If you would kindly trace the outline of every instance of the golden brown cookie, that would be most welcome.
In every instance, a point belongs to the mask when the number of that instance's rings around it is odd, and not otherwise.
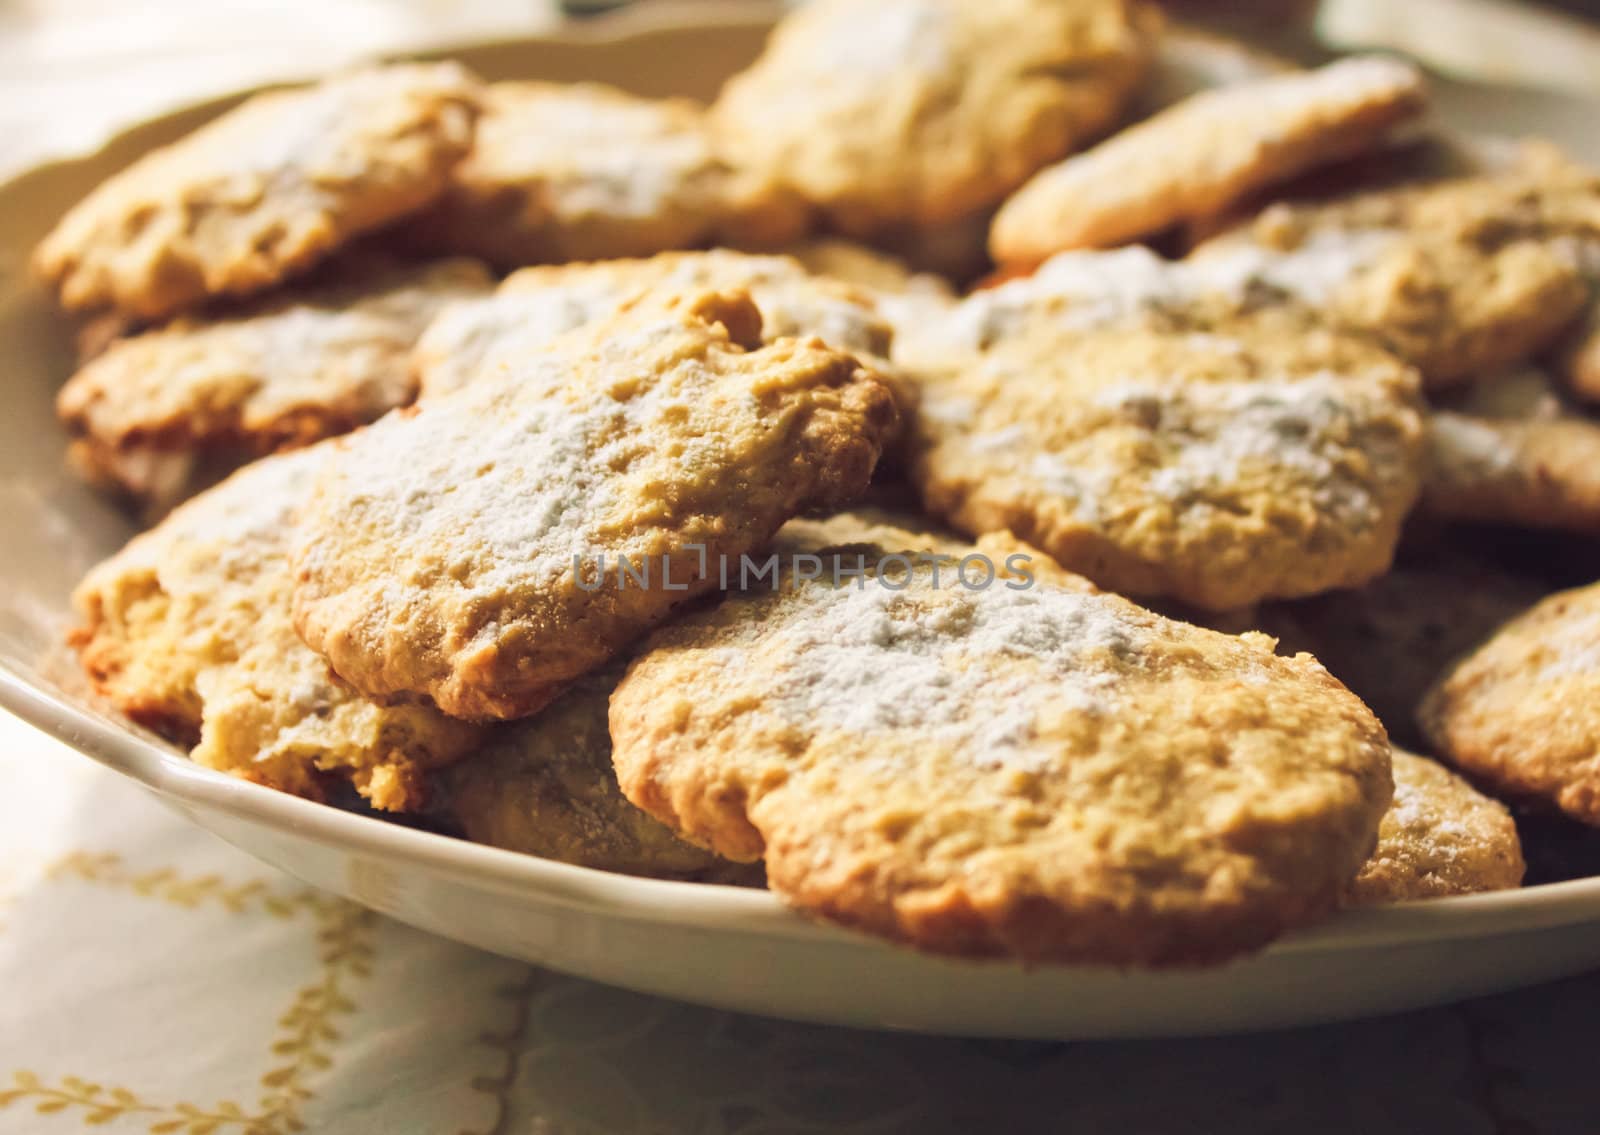
[[[419,334],[446,303],[488,291],[489,275],[475,261],[451,260],[416,267],[352,268],[315,287],[278,293],[214,318],[181,317],[157,329],[118,339],[79,370],[58,393],[57,410],[73,439],[68,455],[85,475],[160,510],[194,490],[197,470],[234,467],[265,453],[297,447],[353,429],[414,398],[417,386],[410,369],[410,353]]]
[[[765,857],[770,888],[799,911],[936,953],[1155,966],[1215,962],[1251,949],[1330,910],[1370,853],[1390,795],[1388,742],[1371,714],[1309,657],[1278,658],[1264,636],[1234,638],[1163,618],[1057,570],[1024,574],[1046,557],[1004,537],[981,542],[963,576],[945,567],[938,580],[916,549],[856,544],[827,555],[817,579],[795,566],[781,590],[757,588],[656,631],[613,695],[610,718],[616,768],[624,794],[685,837],[736,860]]]
[[[406,64],[367,69],[300,88],[257,95],[177,143],[154,151],[113,177],[69,211],[34,253],[35,270],[59,288],[62,304],[73,309],[109,307],[143,318],[161,318],[215,296],[255,293],[311,266],[354,237],[425,206],[443,192],[450,170],[469,148],[478,87],[470,75],[454,64]]]
[[[727,875],[728,864],[715,855],[678,839],[664,826],[628,802],[619,791],[612,766],[607,714],[609,695],[622,674],[619,666],[582,678],[544,710],[528,720],[498,727],[477,754],[439,775],[442,810],[471,841],[587,867],[630,874],[682,878]]]
[[[1392,127],[1419,114],[1424,106],[1424,82],[1414,66],[1381,56],[1341,60],[1312,71],[1273,76],[1195,95],[1083,152],[1039,172],[1002,206],[994,220],[989,243],[991,255],[1000,263],[1037,263],[1062,250],[1115,245],[1165,229],[1185,219],[1216,214],[1264,186],[1370,148]]]
[[[1370,706],[1396,740],[1417,741],[1413,720],[1423,696],[1451,663],[1487,638],[1505,621],[1537,601],[1548,590],[1537,581],[1511,573],[1475,558],[1462,548],[1438,539],[1407,547],[1391,570],[1360,589],[1334,591],[1301,600],[1265,604],[1242,624],[1279,638],[1281,650],[1310,653]]]
[[[448,713],[470,719],[529,715],[694,595],[718,586],[718,562],[759,548],[786,519],[803,510],[841,506],[864,488],[898,414],[889,389],[853,357],[810,340],[762,341],[760,315],[747,293],[692,293],[668,311],[652,305],[582,329],[511,364],[506,381],[478,383],[423,402],[343,440],[308,513],[296,559],[295,623],[303,636],[350,685],[374,697],[430,698]]]
[[[1583,822],[1600,826],[1600,686],[1600,588],[1599,584],[1554,594],[1505,624],[1495,635],[1447,672],[1426,698],[1419,712],[1420,724],[1438,752],[1473,777],[1498,792],[1546,800]]]
[[[1593,534],[1600,533],[1600,424],[1573,415],[1554,419],[1511,419],[1476,416],[1439,410],[1429,415],[1422,504],[1432,515],[1454,519]]]
[[[1403,519],[1417,492],[1422,432],[1415,373],[1375,346],[1300,323],[1261,318],[1235,320],[1202,333],[1160,329],[1138,320],[1059,334],[1040,328],[998,339],[984,354],[915,368],[920,401],[910,428],[910,476],[929,510],[968,534],[1011,530],[1099,584],[1128,594],[1172,598],[1208,610],[1226,610],[1266,598],[1305,595],[1364,582],[1387,569]]]
[[[1431,388],[1441,388],[1514,365],[1543,349],[1580,313],[1589,295],[1572,242],[1587,203],[1524,168],[1512,171],[1381,190],[1323,202],[1273,205],[1247,226],[1204,245],[1191,259],[1213,274],[1241,278],[1320,311],[1331,322],[1372,335],[1420,369]]]
[[[719,251],[664,253],[653,257],[524,269],[509,276],[493,296],[462,303],[443,313],[418,341],[412,362],[424,397],[432,397],[500,373],[508,361],[545,346],[556,335],[615,315],[630,301],[646,293],[668,295],[705,288],[748,290],[760,309],[764,338],[770,342],[783,337],[814,336],[835,347],[875,361],[884,370],[893,332],[870,294],[851,285],[814,276],[789,257]]]
[[[516,81],[488,86],[470,154],[452,173],[450,190],[414,227],[414,236],[431,248],[480,256],[505,268],[534,263],[640,256],[710,243],[771,248],[796,239],[808,225],[807,206],[768,175],[733,166],[713,136],[702,107],[686,99],[642,99],[604,85]]]
[[[1380,826],[1377,849],[1351,885],[1348,901],[1353,905],[1371,906],[1520,887],[1525,867],[1516,825],[1506,806],[1477,792],[1470,784],[1435,761],[1396,749],[1393,754],[1394,799]]]
[[[775,30],[761,58],[727,84],[711,113],[736,160],[786,182],[819,207],[838,230],[858,236],[893,227],[927,227],[955,221],[997,202],[1034,172],[1111,124],[1146,68],[1157,22],[1153,9],[1132,0],[997,0],[981,4],[962,0],[821,0],[792,11]]]
[[[323,798],[334,781],[349,780],[377,808],[412,812],[424,803],[426,773],[467,755],[479,739],[479,729],[420,706],[379,707],[332,679],[324,662],[299,640],[290,617],[291,574],[287,553],[295,512],[332,452],[325,444],[260,461],[185,504],[88,574],[74,596],[84,623],[73,637],[85,668],[98,689],[132,719],[192,748],[192,758],[200,764],[302,796]]]

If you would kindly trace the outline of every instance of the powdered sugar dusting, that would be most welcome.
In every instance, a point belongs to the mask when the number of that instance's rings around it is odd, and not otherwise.
[[[1280,493],[1307,493],[1320,512],[1356,529],[1374,523],[1383,508],[1377,494],[1407,466],[1403,443],[1367,434],[1360,382],[1324,371],[1293,380],[1207,383],[1186,387],[1133,380],[1101,389],[1085,405],[1105,414],[1085,437],[1088,448],[1053,453],[1028,444],[1025,423],[971,436],[959,443],[978,459],[1021,477],[1045,493],[1070,503],[1082,522],[1098,525],[1110,519],[1103,504],[1115,491],[1125,498],[1139,490],[1182,509],[1207,509],[1224,502],[1236,507],[1239,491],[1269,469]],[[1143,435],[1143,441],[1096,455],[1093,434],[1113,430]],[[1147,455],[1150,464],[1130,464],[1123,455],[1130,450]],[[1365,458],[1352,466],[1348,454],[1358,438]]]
[[[959,303],[941,325],[927,329],[930,345],[981,351],[1043,319],[1064,330],[1088,330],[1155,313],[1179,313],[1210,297],[1245,308],[1289,301],[1320,307],[1392,246],[1399,234],[1385,230],[1315,232],[1294,250],[1282,251],[1251,242],[1226,241],[1187,260],[1169,261],[1138,245],[1106,252],[1078,251],[1058,254],[1042,265],[1034,275],[975,293]]]
[[[1135,619],[1127,606],[1108,596],[1038,587],[1012,591],[999,582],[982,591],[961,587],[947,569],[937,591],[923,571],[901,592],[873,583],[861,588],[812,585],[782,601],[806,605],[804,616],[772,619],[760,634],[791,660],[787,681],[771,706],[790,720],[861,736],[904,730],[969,756],[982,768],[1043,769],[1058,755],[1038,742],[1040,717],[1046,713],[1103,714],[1115,706],[1117,680],[1140,666],[1139,656],[1154,640],[1153,623]]]
[[[1565,623],[1550,644],[1551,656],[1539,671],[1539,680],[1549,680],[1600,674],[1600,615],[1575,616]]]

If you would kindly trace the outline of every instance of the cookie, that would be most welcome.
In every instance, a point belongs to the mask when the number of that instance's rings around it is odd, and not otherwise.
[[[821,0],[791,12],[774,31],[762,56],[728,83],[711,110],[715,125],[737,162],[782,180],[819,208],[834,229],[857,237],[892,227],[933,227],[992,206],[1042,166],[1057,159],[1113,123],[1147,67],[1158,19],[1153,8],[1128,0],[1002,0],[978,5],[959,0],[880,0],[867,6],[850,0]]]
[[[1262,187],[1370,148],[1387,130],[1421,113],[1425,89],[1419,72],[1409,64],[1380,56],[1341,60],[1312,71],[1274,76],[1194,95],[1086,151],[1039,172],[1001,207],[992,224],[989,246],[992,257],[1002,263],[1037,263],[1062,250],[1115,245],[1164,230],[1184,220],[1217,213]]]
[[[295,622],[302,636],[350,685],[373,697],[428,699],[463,718],[509,718],[529,715],[693,596],[718,585],[718,564],[759,548],[786,519],[800,511],[841,505],[864,488],[898,413],[888,388],[852,356],[807,339],[762,343],[760,314],[746,293],[692,293],[668,311],[652,305],[569,333],[570,338],[511,363],[505,381],[478,383],[420,403],[343,440],[306,516],[296,562]]]
[[[332,679],[323,660],[299,641],[290,618],[291,573],[287,550],[296,510],[331,454],[328,443],[260,461],[183,505],[88,574],[74,595],[83,623],[73,636],[84,667],[99,691],[132,719],[192,748],[196,763],[298,795],[322,799],[340,782],[349,782],[377,808],[414,812],[425,802],[427,774],[472,752],[481,730],[421,706],[378,707]]]
[[[641,99],[605,85],[516,81],[493,84],[486,91],[472,149],[452,173],[450,189],[435,207],[416,221],[410,235],[431,249],[475,255],[507,268],[536,263],[647,256],[660,251],[715,243],[772,248],[796,239],[808,225],[807,206],[769,176],[732,164],[711,132],[703,108],[688,99]]]
[[[1352,905],[1370,906],[1515,888],[1521,886],[1525,865],[1516,825],[1506,806],[1477,792],[1469,783],[1431,759],[1396,749],[1393,754],[1394,800],[1379,829],[1377,849],[1353,882],[1348,900]]]
[[[695,878],[725,874],[730,865],[713,854],[677,839],[668,829],[628,802],[620,793],[612,766],[607,716],[608,698],[622,672],[615,667],[579,680],[542,712],[529,720],[498,727],[479,753],[440,774],[441,813],[474,842],[602,870],[659,877]]]
[[[1502,419],[1435,410],[1428,418],[1428,436],[1422,504],[1431,515],[1452,519],[1591,534],[1600,533],[1600,424],[1574,416],[1551,419]]]
[[[1043,553],[999,537],[972,548],[965,579],[947,567],[940,574],[912,547],[856,545],[824,555],[815,579],[796,565],[782,588],[757,587],[653,633],[611,699],[613,758],[624,794],[686,838],[739,861],[765,856],[770,889],[801,912],[935,953],[1058,962],[1164,965],[1222,961],[1329,911],[1370,853],[1390,795],[1388,742],[1370,713],[1308,657],[1277,658],[1264,636],[1230,637],[1163,618],[1046,565]]]
[[[1263,604],[1243,625],[1277,637],[1283,651],[1311,653],[1374,711],[1394,739],[1421,745],[1413,721],[1425,693],[1457,658],[1489,637],[1500,625],[1541,598],[1547,589],[1534,579],[1512,573],[1474,557],[1470,551],[1441,538],[1408,544],[1391,570],[1365,586],[1294,601]]]
[[[153,320],[196,305],[209,297],[256,293],[308,268],[356,236],[431,204],[445,189],[450,169],[468,152],[478,84],[454,64],[408,64],[367,69],[302,88],[259,94],[173,145],[154,151],[106,181],[68,213],[35,251],[34,266],[39,275],[58,287],[62,303],[70,309],[110,308]]]
[[[616,315],[627,303],[645,293],[672,294],[691,289],[747,289],[760,308],[764,338],[770,342],[783,337],[817,336],[832,346],[875,360],[885,370],[893,333],[871,295],[850,285],[813,276],[790,257],[753,255],[726,250],[664,254],[650,258],[531,268],[510,275],[493,296],[460,304],[443,313],[418,341],[412,363],[424,397],[433,397],[499,372],[512,360],[547,343],[558,334]]]
[[[1600,700],[1600,590],[1600,583],[1554,594],[1506,623],[1487,641],[1452,667],[1429,693],[1419,711],[1419,723],[1438,753],[1496,792],[1545,800],[1582,822],[1600,826],[1600,716],[1594,711]]]
[[[354,268],[310,289],[284,291],[216,317],[182,317],[153,330],[115,340],[65,383],[57,398],[57,412],[73,439],[68,455],[87,476],[159,510],[194,489],[198,471],[233,467],[266,453],[300,446],[353,429],[411,401],[416,391],[409,358],[417,336],[447,302],[487,292],[491,279],[475,261],[453,260],[418,267]]]
[[[1525,170],[1374,191],[1325,202],[1273,205],[1247,226],[1203,245],[1192,257],[1216,273],[1254,277],[1345,327],[1372,335],[1420,369],[1434,390],[1520,363],[1547,347],[1582,310],[1589,296],[1574,248],[1576,202]]]
[[[1101,585],[1130,595],[1164,597],[1211,611],[1360,584],[1387,570],[1404,516],[1417,494],[1423,429],[1414,372],[1375,346],[1292,321],[1239,319],[1204,333],[1164,330],[1138,321],[1063,334],[1035,331],[1002,339],[981,355],[915,370],[920,401],[910,428],[910,475],[929,511],[969,534],[1010,530]]]

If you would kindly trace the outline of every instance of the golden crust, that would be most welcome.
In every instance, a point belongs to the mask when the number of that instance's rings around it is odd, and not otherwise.
[[[352,269],[310,289],[281,293],[215,318],[182,317],[156,329],[116,340],[82,367],[59,392],[56,411],[72,436],[75,461],[97,479],[153,505],[169,505],[191,485],[185,470],[223,465],[235,467],[265,453],[297,447],[356,428],[413,399],[416,387],[410,371],[410,353],[417,336],[445,303],[487,291],[490,277],[475,261],[453,260],[412,268]],[[151,476],[169,466],[177,476]]]
[[[610,720],[618,779],[626,796],[689,839],[738,860],[765,856],[770,887],[787,903],[808,914],[942,954],[1139,965],[1210,963],[1247,951],[1330,910],[1371,851],[1390,796],[1388,743],[1374,718],[1309,657],[1278,658],[1264,636],[1233,638],[1163,618],[1048,567],[1026,588],[1019,574],[981,590],[962,588],[948,568],[936,588],[929,567],[886,567],[860,587],[827,577],[733,598],[654,633],[612,697]],[[1038,553],[1000,536],[973,548],[997,563],[1017,554],[1048,562]],[[855,545],[839,552],[847,567],[860,552],[867,563],[905,548]]]
[[[1424,81],[1414,66],[1382,56],[1340,60],[1313,71],[1276,75],[1194,95],[1086,151],[1039,172],[1000,208],[990,233],[990,253],[1000,263],[1036,263],[1061,250],[1112,245],[1160,231],[1183,220],[1217,214],[1262,187],[1369,149],[1393,126],[1419,114],[1424,106]]]
[[[215,296],[256,293],[312,266],[352,238],[425,206],[443,192],[450,168],[468,151],[478,84],[454,64],[413,64],[367,69],[303,88],[259,94],[180,141],[152,152],[110,179],[67,213],[34,253],[37,274],[58,286],[63,305],[76,310],[109,307],[143,318],[161,318]]]
[[[1494,636],[1450,669],[1424,699],[1418,721],[1438,752],[1477,780],[1497,791],[1546,800],[1580,821],[1600,825],[1600,653],[1600,583],[1554,594],[1505,624]]]
[[[344,440],[309,510],[296,560],[295,622],[302,635],[351,685],[373,697],[428,697],[449,713],[469,719],[527,716],[696,594],[716,585],[718,560],[758,549],[792,514],[844,503],[864,488],[898,414],[890,391],[852,357],[814,342],[789,339],[762,346],[759,313],[745,293],[690,295],[671,311],[651,306],[574,332],[519,360],[502,381],[476,383],[392,416]],[[652,569],[648,582],[620,578],[619,555]]]
[[[1379,828],[1377,849],[1353,882],[1347,899],[1352,905],[1371,906],[1520,887],[1526,869],[1515,822],[1506,806],[1477,792],[1469,783],[1431,759],[1398,750],[1393,753],[1394,799]]]
[[[925,227],[956,220],[993,205],[1035,171],[1111,124],[1147,67],[1158,19],[1153,8],[1127,0],[1085,0],[1066,5],[1050,0],[878,0],[866,6],[851,0],[823,0],[793,11],[775,30],[762,57],[727,84],[712,111],[715,124],[739,161],[786,181],[821,209],[838,230],[858,236],[895,226]]]
[[[1009,529],[1100,584],[1128,594],[1169,597],[1212,611],[1359,584],[1388,568],[1403,517],[1416,497],[1422,430],[1414,373],[1375,346],[1289,321],[1257,318],[1228,321],[1203,334],[1164,330],[1137,322],[1073,332],[1023,334],[1000,340],[982,355],[916,371],[920,399],[912,425],[910,472],[929,510],[969,534]]]
[[[488,86],[471,153],[453,171],[449,192],[414,226],[413,235],[429,247],[479,256],[506,268],[535,263],[640,256],[710,243],[772,248],[796,239],[808,225],[808,209],[772,178],[732,164],[711,132],[704,110],[691,100],[646,100],[597,83],[563,84],[518,81]]]
[[[99,690],[130,717],[193,748],[192,758],[201,764],[299,795],[322,799],[331,780],[347,779],[378,808],[412,812],[424,804],[426,773],[465,755],[478,740],[479,730],[421,706],[380,708],[332,680],[323,661],[299,641],[290,618],[291,575],[286,554],[295,511],[331,451],[324,445],[260,461],[184,505],[88,574],[74,597],[84,622],[74,636],[84,667]]]

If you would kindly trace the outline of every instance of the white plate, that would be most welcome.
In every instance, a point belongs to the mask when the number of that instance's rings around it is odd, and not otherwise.
[[[1342,915],[1252,958],[1215,970],[1154,974],[945,961],[915,954],[796,917],[765,892],[627,878],[506,853],[312,804],[193,766],[171,747],[98,710],[77,692],[59,645],[71,586],[88,565],[118,547],[131,530],[125,518],[66,473],[51,400],[70,363],[68,329],[22,272],[27,253],[63,208],[139,153],[194,126],[221,103],[142,125],[90,157],[43,167],[0,189],[0,338],[5,366],[6,411],[0,424],[0,704],[148,787],[184,815],[275,867],[413,925],[484,948],[599,981],[719,1007],[829,1023],[954,1034],[1033,1038],[1191,1035],[1313,1023],[1436,1004],[1572,974],[1600,964],[1600,878]],[[455,52],[490,77],[593,78],[652,92],[706,95],[761,42],[762,23],[724,16],[673,26],[632,20],[627,35],[584,32]],[[1446,117],[1498,131],[1539,131],[1590,151],[1591,106],[1562,98],[1450,85],[1441,95]]]

